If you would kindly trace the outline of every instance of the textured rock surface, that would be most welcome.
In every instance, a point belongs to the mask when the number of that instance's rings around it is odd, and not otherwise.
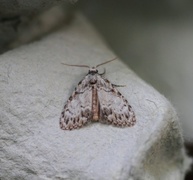
[[[81,129],[72,131],[64,131],[59,129],[59,117],[64,103],[68,98],[77,84],[84,76],[87,71],[83,68],[61,66],[61,62],[79,64],[95,65],[115,57],[113,53],[80,15],[79,14],[68,28],[63,28],[56,32],[41,40],[8,52],[0,57],[0,122],[1,126],[0,153],[0,179],[7,179],[94,179],[98,180],[121,179],[183,179],[184,174],[189,164],[189,160],[186,158],[183,147],[183,142],[177,117],[175,111],[167,100],[150,86],[137,77],[128,67],[118,60],[104,66],[107,70],[106,76],[112,83],[119,84],[125,84],[127,87],[119,88],[120,92],[126,97],[132,106],[136,114],[137,122],[135,126],[130,128],[119,128],[97,123],[94,123]],[[103,72],[103,66],[98,70]]]

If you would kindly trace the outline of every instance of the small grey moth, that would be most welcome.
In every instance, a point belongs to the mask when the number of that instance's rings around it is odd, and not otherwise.
[[[128,102],[124,97],[115,87],[119,87],[119,85],[115,85],[111,83],[106,79],[103,76],[105,72],[101,74],[98,73],[97,67],[110,62],[116,59],[116,58],[113,59],[100,64],[95,67],[90,68],[89,66],[85,65],[71,65],[63,63],[62,64],[69,66],[85,67],[89,69],[88,73],[83,80],[79,82],[77,86],[65,105],[61,114],[60,121],[60,128],[64,130],[70,130],[79,128],[91,121],[98,121],[104,123],[111,124],[115,126],[124,127],[128,127],[132,126],[136,123],[136,119],[135,114]]]

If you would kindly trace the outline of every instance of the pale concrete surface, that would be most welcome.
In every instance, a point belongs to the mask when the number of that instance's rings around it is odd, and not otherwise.
[[[175,111],[169,102],[153,88],[143,81],[124,64],[118,60],[99,68],[101,72],[105,66],[107,71],[106,76],[112,83],[119,84],[126,84],[125,88],[119,88],[120,92],[126,97],[136,113],[137,122],[135,126],[130,128],[119,128],[108,125],[94,123],[78,130],[70,131],[64,131],[59,128],[59,118],[64,104],[77,84],[84,76],[88,72],[84,68],[68,67],[61,65],[61,62],[77,64],[85,64],[93,66],[116,56],[105,44],[100,37],[89,24],[81,15],[77,15],[70,26],[62,28],[58,31],[40,40],[13,50],[1,55],[0,60],[0,122],[1,126],[0,153],[0,177],[2,180],[7,179],[40,179],[44,180],[67,179],[102,180],[117,179],[146,179],[150,180],[159,179],[165,180],[182,179],[190,163],[184,152],[183,141],[180,127]]]

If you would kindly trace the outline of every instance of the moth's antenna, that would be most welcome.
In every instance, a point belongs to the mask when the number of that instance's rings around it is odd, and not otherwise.
[[[118,58],[116,57],[112,59],[103,63],[97,65],[96,67],[98,67],[105,64],[115,60]]]
[[[74,65],[70,64],[60,63],[67,66],[69,66],[82,67],[91,68],[89,66],[85,65]]]

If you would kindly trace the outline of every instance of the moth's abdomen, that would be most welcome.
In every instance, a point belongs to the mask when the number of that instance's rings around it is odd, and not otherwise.
[[[92,86],[92,116],[93,114],[92,118],[94,121],[98,121],[99,119],[99,104],[97,90],[96,86]]]

